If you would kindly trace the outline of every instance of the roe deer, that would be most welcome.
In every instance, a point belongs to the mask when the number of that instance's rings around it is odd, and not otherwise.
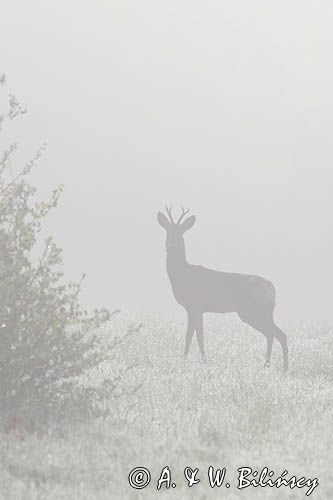
[[[274,322],[273,315],[276,293],[274,285],[269,281],[259,276],[235,273],[215,271],[202,266],[189,264],[186,259],[184,239],[183,234],[194,225],[196,219],[193,215],[182,221],[189,211],[182,208],[182,213],[175,224],[171,213],[172,207],[166,209],[169,219],[161,212],[158,212],[157,218],[159,223],[166,231],[166,261],[167,271],[176,301],[187,310],[188,322],[185,346],[185,357],[187,356],[194,331],[196,331],[197,339],[203,361],[206,361],[203,336],[203,313],[208,312],[220,313],[237,312],[241,320],[265,335],[267,342],[267,348],[265,366],[269,367],[274,337],[279,341],[282,349],[284,370],[288,370],[288,355],[287,336]]]

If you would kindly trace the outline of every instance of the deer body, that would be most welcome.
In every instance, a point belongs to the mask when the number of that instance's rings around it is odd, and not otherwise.
[[[182,267],[175,267],[167,263],[167,270],[168,274],[176,301],[187,310],[216,313],[239,312],[246,312],[247,308],[259,306],[264,303],[268,304],[275,305],[275,289],[273,284],[267,280],[258,276],[244,274],[223,272],[212,270],[202,266],[189,264],[185,262]]]
[[[184,210],[176,224],[172,219],[171,210],[167,209],[170,221],[159,211],[158,220],[161,226],[165,228],[167,232],[166,248],[167,252],[167,272],[176,301],[186,309],[188,317],[188,325],[185,346],[185,356],[187,356],[192,338],[195,331],[203,360],[206,360],[203,338],[203,314],[207,312],[218,313],[236,312],[242,320],[265,335],[267,340],[266,365],[269,366],[274,336],[280,342],[283,354],[284,368],[288,369],[288,358],[287,335],[274,323],[273,314],[275,303],[276,293],[274,285],[268,280],[259,276],[217,271],[198,265],[193,265],[188,263],[185,255],[184,232],[192,227],[196,218],[192,216],[181,223],[182,218],[188,213]]]

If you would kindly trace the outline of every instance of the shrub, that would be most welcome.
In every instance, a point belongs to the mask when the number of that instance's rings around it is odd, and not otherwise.
[[[111,313],[104,308],[95,310],[90,314],[80,306],[79,297],[82,283],[65,282],[62,269],[62,252],[50,236],[45,239],[43,249],[38,259],[34,258],[39,241],[39,234],[43,220],[56,207],[62,190],[62,185],[53,191],[48,201],[37,202],[36,189],[29,183],[29,174],[41,157],[45,146],[39,149],[33,158],[20,170],[14,172],[10,162],[18,146],[12,143],[3,153],[0,160],[0,378],[0,416],[2,423],[9,429],[16,426],[18,421],[23,425],[35,428],[43,422],[49,422],[69,414],[78,416],[94,411],[94,405],[90,403],[88,389],[81,388],[80,395],[74,389],[73,379],[108,357],[109,353],[98,347],[97,329],[110,319]],[[15,97],[10,94],[8,111],[0,116],[0,126],[26,112]],[[102,385],[94,390],[106,395],[108,390],[114,390],[114,382],[105,380]],[[0,79],[1,86],[6,83],[3,75]]]

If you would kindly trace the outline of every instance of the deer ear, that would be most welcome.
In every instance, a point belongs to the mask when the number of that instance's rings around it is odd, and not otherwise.
[[[167,229],[170,225],[170,223],[167,218],[162,212],[158,212],[157,217],[157,219],[160,225],[165,229]]]
[[[181,225],[183,232],[184,232],[192,228],[196,220],[195,216],[193,215],[192,215],[184,221]]]

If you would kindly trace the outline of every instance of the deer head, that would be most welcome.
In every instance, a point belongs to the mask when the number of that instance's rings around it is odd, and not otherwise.
[[[162,212],[158,212],[157,217],[159,223],[166,231],[166,250],[168,255],[185,256],[185,249],[184,240],[183,236],[185,232],[193,226],[196,220],[194,214],[183,221],[184,217],[189,213],[190,209],[185,210],[182,206],[182,212],[176,223],[174,221],[172,215],[172,207],[168,208],[166,205],[166,211],[169,218],[166,217]]]

